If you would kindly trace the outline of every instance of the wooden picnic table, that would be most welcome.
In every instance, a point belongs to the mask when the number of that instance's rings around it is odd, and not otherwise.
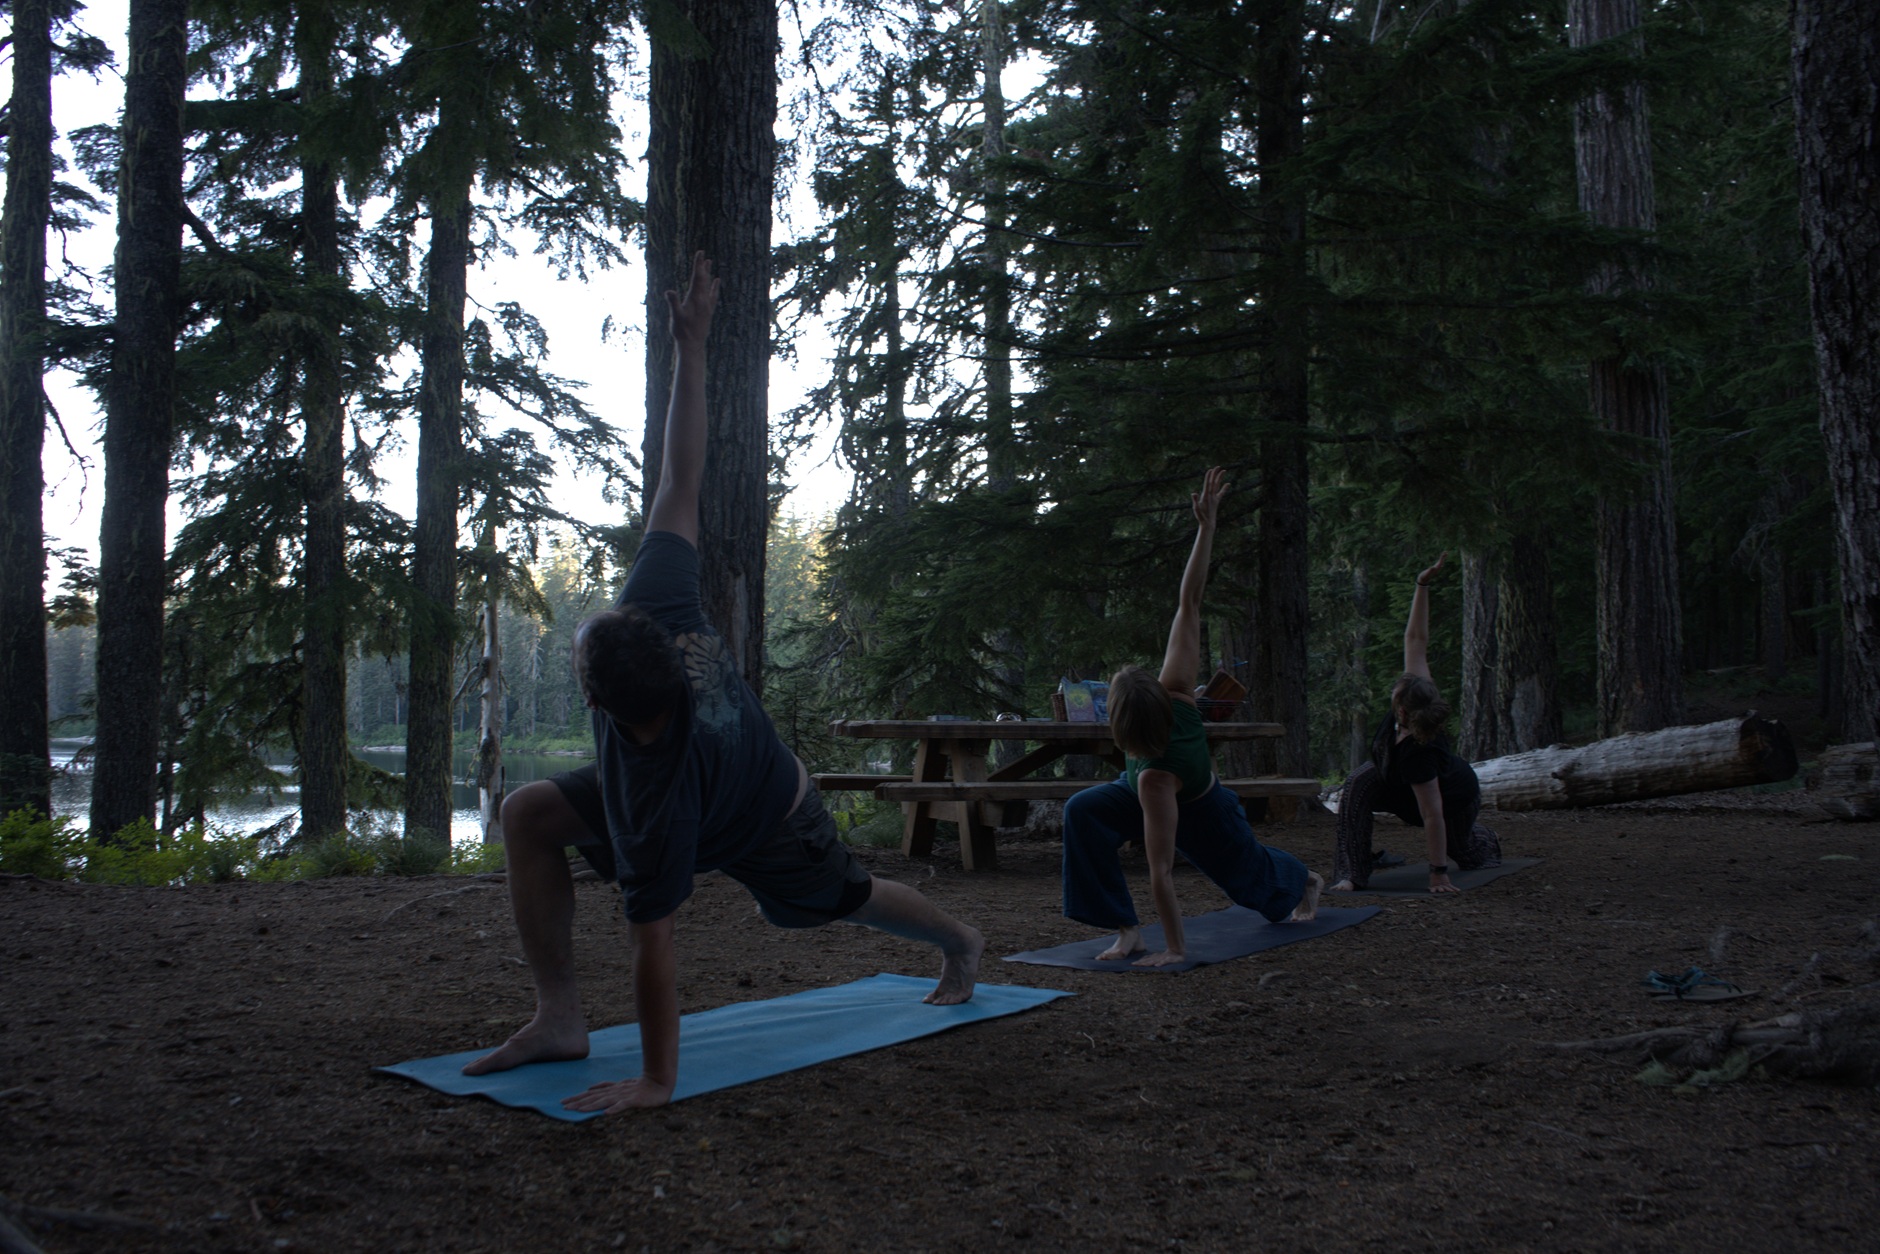
[[[814,777],[820,789],[869,791],[882,800],[902,802],[905,815],[903,853],[924,857],[931,852],[937,821],[953,821],[959,828],[962,863],[967,870],[990,869],[996,865],[995,827],[1017,821],[1006,810],[1024,801],[1066,798],[1100,780],[1035,777],[1035,772],[1071,754],[1097,757],[1120,773],[1125,760],[1110,737],[1109,724],[1047,720],[833,720],[833,733],[860,738],[911,740],[917,744],[912,776],[822,773]],[[1273,776],[1221,781],[1243,798],[1317,796],[1319,781]],[[1284,732],[1283,724],[1263,722],[1206,722],[1210,743],[1279,737]],[[996,740],[1033,742],[1037,746],[998,768],[989,765],[991,743]]]

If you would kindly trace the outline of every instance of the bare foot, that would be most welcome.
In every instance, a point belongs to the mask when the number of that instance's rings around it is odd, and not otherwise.
[[[1141,939],[1140,927],[1131,925],[1120,929],[1116,941],[1107,949],[1097,955],[1097,960],[1103,961],[1127,959],[1146,952],[1146,946]]]
[[[474,1076],[509,1069],[532,1062],[586,1059],[589,1053],[588,1034],[584,1019],[549,1020],[539,1010],[537,1016],[494,1051],[465,1065],[461,1073]]]
[[[1290,921],[1299,922],[1311,921],[1315,919],[1320,895],[1324,888],[1324,880],[1317,872],[1309,872],[1303,898],[1290,917]]]
[[[923,999],[925,1003],[937,1005],[961,1004],[970,1000],[975,986],[981,957],[985,944],[983,936],[977,929],[962,925],[969,939],[963,948],[951,951],[943,949],[943,965],[941,975],[934,990]]]
[[[1356,891],[1352,879],[1345,878],[1330,886],[1329,891],[1334,891],[1347,892]]]

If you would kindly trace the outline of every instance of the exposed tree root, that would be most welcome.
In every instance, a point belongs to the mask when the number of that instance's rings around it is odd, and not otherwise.
[[[1749,1065],[1760,1065],[1771,1074],[1860,1086],[1880,1085],[1880,1002],[1868,1001],[1841,1009],[1797,1012],[1750,1024],[1727,1023],[1716,1027],[1675,1027],[1603,1039],[1549,1043],[1546,1047],[1567,1052],[1585,1052],[1628,1057],[1639,1065],[1653,1060],[1673,1069],[1708,1071],[1720,1070],[1738,1051],[1747,1051]]]

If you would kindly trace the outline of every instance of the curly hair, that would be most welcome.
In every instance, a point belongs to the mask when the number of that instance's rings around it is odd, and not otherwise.
[[[684,678],[682,657],[669,630],[636,606],[629,605],[595,613],[578,625],[574,638],[574,670],[585,697],[620,723],[629,725],[647,722],[672,709],[681,694]]]
[[[1418,743],[1429,743],[1442,733],[1452,710],[1432,680],[1426,677],[1405,673],[1393,685],[1390,698],[1393,712],[1401,710],[1406,717],[1402,720]]]
[[[1166,751],[1172,734],[1174,718],[1172,699],[1157,677],[1140,666],[1132,664],[1120,668],[1110,680],[1107,700],[1112,739],[1128,756],[1143,759],[1153,758]]]

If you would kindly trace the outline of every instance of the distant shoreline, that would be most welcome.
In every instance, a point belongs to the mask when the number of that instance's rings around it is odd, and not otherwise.
[[[509,752],[538,756],[582,758],[590,758],[594,755],[590,751],[577,749],[547,749],[513,748]],[[407,748],[404,744],[354,746],[354,752],[394,753],[405,753]]]

